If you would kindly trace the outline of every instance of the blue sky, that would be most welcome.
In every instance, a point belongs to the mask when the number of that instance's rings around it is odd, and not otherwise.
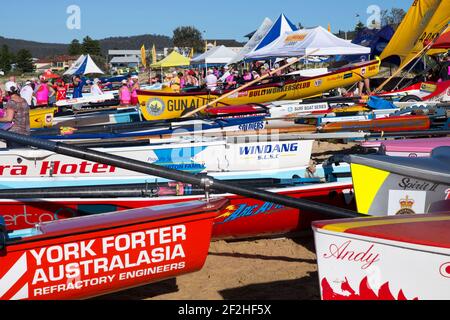
[[[361,16],[361,20],[364,24],[369,16],[366,12],[369,5],[378,5],[382,10],[397,7],[407,10],[414,0],[249,0],[165,0],[128,0],[124,1],[84,0],[48,0],[30,1],[5,1],[2,5],[2,14],[0,20],[0,35],[6,37],[44,42],[67,43],[76,38],[81,39],[87,35],[97,39],[113,36],[130,36],[150,33],[172,36],[172,31],[179,25],[193,25],[203,32],[205,38],[229,39],[244,40],[243,36],[257,28],[266,16],[274,20],[283,12],[294,23],[300,22],[306,27],[321,25],[325,27],[330,23],[334,32],[353,29],[357,21],[356,14]],[[69,15],[65,12],[70,5],[78,5],[81,10],[81,30],[70,30],[65,26]]]

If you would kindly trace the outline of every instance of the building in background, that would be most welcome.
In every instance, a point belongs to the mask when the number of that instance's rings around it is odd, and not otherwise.
[[[35,67],[36,73],[42,73],[49,69],[53,72],[63,72],[69,69],[72,64],[80,57],[77,56],[61,55],[50,58],[40,59],[33,59]]]

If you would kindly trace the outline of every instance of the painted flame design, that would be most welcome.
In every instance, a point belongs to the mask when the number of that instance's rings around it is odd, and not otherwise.
[[[325,278],[321,281],[323,300],[383,300],[387,301],[392,300],[408,300],[401,289],[396,297],[393,295],[389,287],[389,282],[382,285],[379,290],[377,295],[370,286],[368,282],[368,278],[366,276],[361,282],[359,288],[359,293],[358,295],[350,285],[346,277],[345,280],[341,285],[341,291],[350,293],[347,295],[343,295],[336,293],[330,285],[327,279]],[[411,300],[418,300],[417,297]]]

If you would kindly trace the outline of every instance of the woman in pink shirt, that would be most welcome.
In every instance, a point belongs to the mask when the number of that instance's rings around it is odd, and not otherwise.
[[[119,94],[120,104],[122,106],[129,106],[131,103],[131,94],[130,90],[128,86],[127,80],[123,80],[122,82],[122,86],[119,90]]]

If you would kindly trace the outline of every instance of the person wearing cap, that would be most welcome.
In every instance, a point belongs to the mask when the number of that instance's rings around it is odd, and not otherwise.
[[[82,79],[79,75],[75,75],[73,78],[73,93],[72,97],[73,99],[82,98],[83,96],[82,91],[83,93],[83,89],[86,84],[86,80]]]
[[[208,90],[213,91],[215,91],[217,88],[217,84],[218,80],[216,76],[214,75],[214,71],[211,69],[209,69],[205,78],[205,82]]]
[[[131,103],[131,94],[130,90],[128,86],[128,81],[123,79],[121,88],[119,90],[119,95],[120,105],[123,106],[129,106]]]
[[[68,99],[67,98],[67,92],[69,88],[68,84],[65,84],[63,80],[58,80],[56,85],[56,101],[60,101]]]
[[[139,101],[138,97],[137,90],[140,90],[139,77],[140,76],[134,75],[131,78],[131,85],[130,89],[131,95],[131,105],[134,106],[139,105]]]
[[[93,81],[93,82],[90,89],[91,94],[95,96],[103,95],[103,92],[99,85],[100,84],[100,80],[97,78],[96,77]]]
[[[224,83],[226,82],[226,80],[231,74],[233,70],[229,68],[231,67],[228,66],[226,66],[222,69],[224,69],[224,72],[222,76],[220,77],[219,82]]]
[[[5,114],[0,120],[1,123],[10,123],[13,125],[8,131],[12,132],[25,135],[30,135],[30,115],[29,111],[30,109],[27,101],[20,96],[20,93],[18,88],[10,84],[5,86],[6,92],[10,99],[5,105]],[[7,142],[8,148],[19,148],[24,146],[19,144],[11,142]]]
[[[33,99],[34,91],[31,85],[31,81],[28,80],[20,91],[20,95],[28,104],[31,107],[33,103]]]

